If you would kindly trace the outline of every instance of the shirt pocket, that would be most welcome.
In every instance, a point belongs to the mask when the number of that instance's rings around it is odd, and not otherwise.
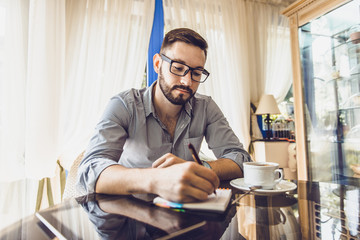
[[[184,149],[186,160],[193,160],[192,155],[188,147],[189,144],[191,143],[194,147],[197,153],[199,153],[203,139],[205,137],[201,136],[200,137],[190,138],[184,139]]]

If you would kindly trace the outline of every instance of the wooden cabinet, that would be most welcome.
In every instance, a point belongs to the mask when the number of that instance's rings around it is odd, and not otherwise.
[[[352,180],[356,174],[352,170],[354,166],[360,166],[360,40],[356,40],[357,33],[360,22],[360,4],[358,0],[353,1],[339,0],[301,0],[294,3],[284,10],[283,14],[289,17],[290,28],[293,74],[293,87],[296,130],[298,180],[304,180],[325,181]]]

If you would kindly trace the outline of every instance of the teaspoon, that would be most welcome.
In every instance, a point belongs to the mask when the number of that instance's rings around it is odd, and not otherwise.
[[[241,195],[237,198],[234,200],[233,200],[232,204],[236,203],[238,201],[243,197],[248,194],[254,191],[255,190],[263,188],[260,186],[256,186],[256,185],[254,186],[250,186],[248,191]]]

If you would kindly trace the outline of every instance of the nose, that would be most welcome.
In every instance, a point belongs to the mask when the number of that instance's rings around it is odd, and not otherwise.
[[[181,77],[181,82],[183,85],[190,86],[192,85],[191,71],[190,70],[185,74],[186,75]]]

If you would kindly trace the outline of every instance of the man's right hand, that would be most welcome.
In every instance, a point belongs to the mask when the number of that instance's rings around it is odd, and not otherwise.
[[[199,200],[206,200],[209,194],[213,193],[216,188],[218,187],[220,182],[218,177],[215,172],[196,163],[183,160],[185,162],[174,164],[164,168],[158,168],[154,169],[152,177],[151,192],[155,193],[164,198],[171,201],[182,202],[189,202]]]
[[[95,189],[96,193],[115,194],[153,193],[171,201],[182,202],[190,202],[198,200],[206,200],[209,194],[213,193],[218,186],[220,181],[218,175],[214,171],[194,162],[186,161],[177,157],[170,157],[171,161],[165,161],[165,165],[161,164],[154,168],[127,168],[118,164],[110,166],[104,169],[98,178]]]

